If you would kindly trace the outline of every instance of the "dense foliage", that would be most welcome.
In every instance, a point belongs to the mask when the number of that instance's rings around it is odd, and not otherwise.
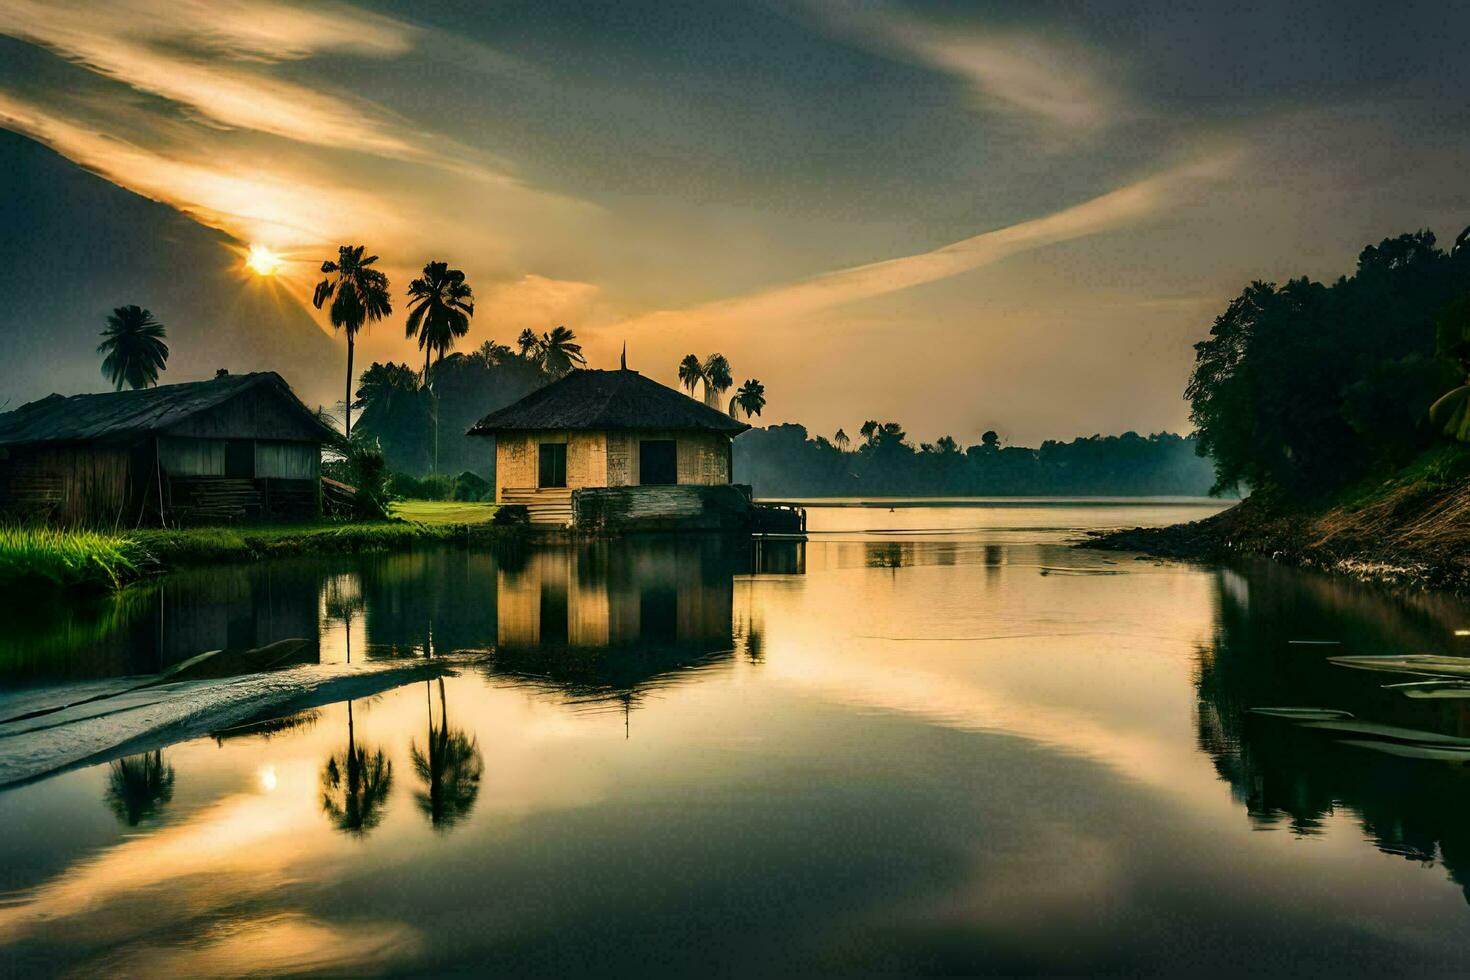
[[[452,354],[431,365],[428,386],[422,385],[420,376],[406,365],[373,363],[361,376],[355,404],[362,411],[354,434],[377,441],[392,472],[416,478],[434,474],[458,474],[468,471],[489,478],[494,470],[494,442],[487,438],[466,436],[467,429],[484,416],[515,401],[549,381],[551,375],[536,357],[523,357],[504,346],[488,343],[470,354]]]
[[[1120,436],[1096,436],[1064,442],[1046,441],[1038,448],[1002,446],[995,432],[987,432],[980,443],[963,449],[951,436],[914,447],[899,424],[871,422],[862,426],[862,440],[855,451],[844,451],[845,438],[810,437],[802,425],[786,424],[751,430],[734,440],[735,480],[751,484],[759,497],[843,496],[1142,495],[1200,495],[1211,486],[1210,464],[1197,456],[1193,439],[1162,433],[1146,437],[1130,432]]]
[[[1437,437],[1426,416],[1431,403],[1464,379],[1467,331],[1465,296],[1470,293],[1470,251],[1459,242],[1452,253],[1436,248],[1434,234],[1424,231],[1388,239],[1362,250],[1354,274],[1327,285],[1302,277],[1280,285],[1253,281],[1216,319],[1209,339],[1197,345],[1195,367],[1187,391],[1201,452],[1214,459],[1217,488],[1255,487],[1297,495],[1320,494],[1375,469],[1401,466]]]

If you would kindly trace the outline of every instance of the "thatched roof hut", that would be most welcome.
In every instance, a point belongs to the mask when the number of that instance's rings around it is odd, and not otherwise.
[[[625,493],[617,506],[648,516],[706,510],[708,495],[691,488],[728,486],[731,482],[731,439],[750,426],[629,369],[612,371],[577,370],[481,420],[468,433],[496,437],[496,501],[528,505],[537,523],[566,524],[573,522],[573,493],[608,488],[648,489],[642,494]]]
[[[135,390],[63,396],[55,394],[0,415],[0,510],[70,523],[112,525],[175,520],[235,520],[258,516],[309,516],[319,512],[320,448],[333,431],[299,400],[278,374],[263,372]]]

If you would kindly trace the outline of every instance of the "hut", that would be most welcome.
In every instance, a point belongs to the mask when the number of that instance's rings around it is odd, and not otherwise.
[[[577,370],[479,421],[468,433],[496,438],[495,494],[497,503],[526,505],[533,523],[594,529],[724,527],[747,523],[752,509],[749,488],[732,486],[732,439],[750,426],[627,368],[619,370]]]
[[[99,526],[218,522],[258,518],[303,519],[319,515],[321,448],[334,432],[300,401],[277,373],[262,372],[136,390],[64,396],[54,394],[0,415],[0,512],[63,523]]]

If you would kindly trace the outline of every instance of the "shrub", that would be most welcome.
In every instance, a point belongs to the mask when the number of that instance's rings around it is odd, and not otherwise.
[[[457,501],[464,501],[473,502],[488,499],[488,495],[493,494],[493,486],[485,479],[470,471],[466,471],[459,474],[454,480],[453,499]]]
[[[491,520],[492,525],[499,526],[525,526],[530,524],[529,509],[523,504],[507,504],[499,507],[495,512]]]

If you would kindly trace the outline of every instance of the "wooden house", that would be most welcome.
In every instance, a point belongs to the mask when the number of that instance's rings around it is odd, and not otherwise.
[[[577,370],[483,419],[468,432],[496,438],[495,494],[497,503],[527,505],[533,523],[566,526],[651,525],[684,526],[719,523],[726,518],[742,521],[751,508],[748,490],[732,488],[732,439],[750,426],[630,369],[614,370]]]
[[[143,524],[207,523],[253,519],[306,519],[320,514],[321,447],[334,433],[296,397],[279,374],[263,372],[134,390],[66,396],[55,394],[0,415],[0,512],[72,525],[131,527]]]

